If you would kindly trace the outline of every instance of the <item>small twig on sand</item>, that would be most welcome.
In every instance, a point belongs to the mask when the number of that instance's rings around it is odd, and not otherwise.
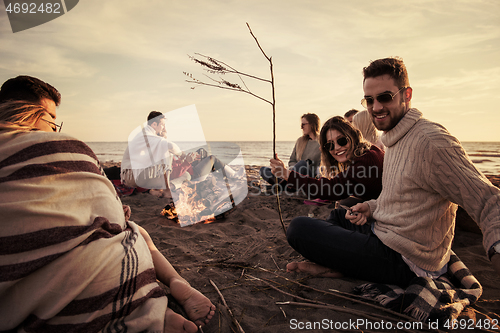
[[[272,319],[276,317],[277,314],[275,314],[271,317],[270,317],[264,325],[265,326],[267,326]]]
[[[364,297],[359,296],[345,293],[332,289],[329,291],[323,290],[309,286],[305,285],[301,283],[280,275],[272,271],[264,269],[265,268],[260,268],[260,269],[273,274],[278,277],[297,285],[301,287],[313,290],[324,294],[331,295],[353,302],[361,304],[380,310],[409,321],[414,321],[414,318],[401,313],[396,312],[378,305],[372,303]]]
[[[323,307],[326,307],[330,309],[348,313],[356,315],[360,315],[367,318],[374,319],[377,317],[371,315],[362,311],[350,309],[348,309],[323,302],[318,301],[305,298],[286,292],[272,285],[264,280],[251,275],[246,275],[251,278],[259,281],[263,283],[273,289],[281,293],[296,299],[299,299],[309,303],[301,303],[301,305],[306,304],[312,304],[319,305]],[[295,302],[276,302],[276,304],[282,305],[294,305]],[[380,316],[381,318],[386,319],[391,319],[384,316]]]
[[[281,293],[294,298],[299,299],[309,303],[287,302],[276,302],[277,305],[296,305],[313,307],[320,308],[325,308],[354,315],[361,316],[373,320],[382,319],[388,321],[396,321],[397,319],[386,316],[373,313],[368,313],[364,311],[346,308],[337,306],[327,303],[305,298],[286,292],[272,285],[268,282],[264,280],[251,275],[246,274],[248,277],[259,281],[263,283],[273,289]],[[428,330],[440,332],[439,330],[435,330],[429,329],[428,325],[422,322],[422,328]],[[418,322],[413,318],[407,317],[409,322]],[[402,331],[413,332],[410,330],[402,329]],[[400,318],[402,317],[398,314]]]
[[[376,320],[376,317],[369,316],[365,312],[361,311],[350,311],[344,308],[332,305],[328,305],[311,303],[305,303],[288,301],[286,302],[276,302],[276,304],[281,305],[290,305],[303,306],[317,308],[321,308],[334,310],[351,314],[357,314],[365,317],[369,319]],[[441,333],[446,333],[438,329],[434,329],[430,328],[425,323],[421,323],[424,325],[419,329],[422,331],[436,332]],[[415,330],[402,328],[399,328],[400,331],[407,332],[415,332]],[[386,318],[387,321],[396,321],[397,319]]]
[[[270,256],[278,270],[282,270],[281,269],[271,254]]]
[[[223,296],[219,289],[216,285],[211,279],[210,282],[216,290],[220,297],[223,303],[232,319],[234,323],[237,327],[241,333],[245,333],[243,329],[233,314],[231,310],[227,304],[224,297]]]

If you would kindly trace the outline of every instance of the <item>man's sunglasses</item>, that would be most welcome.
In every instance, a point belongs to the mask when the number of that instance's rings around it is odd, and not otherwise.
[[[42,120],[46,122],[51,125],[52,128],[54,132],[61,132],[62,127],[63,123],[62,121],[61,124],[62,125],[59,125],[55,123],[42,118]],[[58,129],[60,130],[57,130]]]
[[[382,104],[386,104],[392,102],[394,97],[402,90],[407,88],[408,87],[403,87],[397,92],[393,94],[389,92],[385,92],[377,95],[375,98],[370,96],[364,97],[361,101],[361,105],[366,108],[374,106],[373,105],[376,97],[377,101]]]
[[[327,151],[333,151],[335,148],[335,141],[329,141],[323,145],[323,148]],[[341,137],[336,140],[336,142],[339,146],[343,147],[343,146],[347,145],[348,141],[347,137]]]

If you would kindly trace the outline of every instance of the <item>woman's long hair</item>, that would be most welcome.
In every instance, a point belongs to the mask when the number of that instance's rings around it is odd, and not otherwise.
[[[318,139],[320,128],[320,120],[318,116],[316,114],[312,113],[302,114],[301,119],[305,118],[311,127],[311,130],[314,134],[317,141]],[[302,155],[308,142],[310,139],[309,135],[302,135],[304,136],[300,137],[297,143],[296,154],[297,160],[301,160]]]
[[[361,132],[350,123],[342,117],[338,116],[335,116],[326,121],[321,129],[319,137],[319,141],[321,153],[321,173],[323,177],[331,178],[348,167],[351,163],[340,163],[323,147],[327,142],[327,132],[330,130],[336,130],[346,137],[351,146],[345,155],[353,157],[359,157],[366,153],[371,148],[371,144],[362,137]]]
[[[0,104],[0,131],[7,130],[22,130],[27,131],[36,130],[35,125],[47,110],[41,105],[31,103],[33,102],[23,101],[9,101]]]

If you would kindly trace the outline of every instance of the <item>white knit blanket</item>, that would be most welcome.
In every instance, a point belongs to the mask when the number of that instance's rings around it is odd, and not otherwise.
[[[173,155],[181,155],[182,152],[177,145],[157,135],[152,127],[145,123],[133,130],[129,136],[128,145],[122,158],[121,167],[121,177],[122,183],[132,187],[138,187],[152,188],[147,180],[158,178],[162,180],[160,189],[166,188],[163,178],[166,171],[172,169],[172,163]]]

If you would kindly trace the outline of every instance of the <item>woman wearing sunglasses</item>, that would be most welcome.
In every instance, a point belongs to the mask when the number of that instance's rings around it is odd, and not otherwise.
[[[382,178],[383,152],[377,147],[364,140],[359,130],[354,127],[342,117],[337,116],[330,119],[323,125],[319,137],[321,156],[321,172],[322,178],[318,179],[302,175],[292,170],[287,170],[280,158],[271,160],[271,170],[274,175],[283,178],[300,190],[304,190],[309,196],[325,200],[338,201],[353,196],[357,197],[364,201],[377,198],[382,188],[381,182]]]
[[[2,107],[0,109],[0,130],[26,129],[30,131],[60,132],[62,128],[62,123],[60,125],[53,122],[53,118],[44,106],[30,103],[30,102],[9,101],[9,102],[2,103]]]
[[[0,318],[10,318],[0,321],[0,331],[57,331],[63,320],[65,331],[96,332],[119,323],[120,331],[177,332],[196,332],[213,317],[215,308],[209,299],[193,288],[183,279],[159,251],[146,230],[130,220],[130,207],[122,205],[112,184],[101,172],[100,165],[94,153],[86,144],[63,133],[54,133],[60,128],[55,122],[55,103],[51,109],[39,104],[16,100],[0,103],[0,213],[1,219],[0,238],[12,245],[0,255]],[[189,320],[169,309],[166,294],[156,280],[169,285],[171,294],[185,310]]]
[[[320,127],[320,119],[315,113],[308,113],[301,116],[301,124],[302,136],[298,138],[296,142],[288,163],[288,167],[292,170],[307,176],[314,177],[317,175],[317,171],[320,165],[321,157],[318,140]],[[262,167],[260,170],[261,177],[271,185],[275,184],[275,177],[272,173],[270,167]],[[282,190],[287,185],[287,181],[281,178],[278,181]]]
[[[354,127],[342,117],[337,116],[330,119],[324,124],[321,130],[319,139],[321,150],[322,160],[321,164],[322,178],[318,179],[303,176],[293,171],[287,171],[280,159],[271,160],[271,168],[273,173],[288,180],[314,197],[326,200],[337,201],[354,196],[364,201],[377,198],[382,189],[382,173],[384,152],[377,147],[364,140],[359,130]],[[312,274],[339,278],[341,274],[326,268],[329,258],[317,246],[318,242],[326,243],[330,241],[330,232],[334,232],[338,229],[369,228],[369,225],[362,226],[348,225],[338,225],[338,216],[345,216],[347,211],[343,208],[333,210],[327,221],[306,217],[299,217],[292,220],[287,231],[287,240],[293,248],[311,262],[292,262],[287,265],[287,271],[306,272]],[[345,244],[344,248],[348,251],[349,244]]]

